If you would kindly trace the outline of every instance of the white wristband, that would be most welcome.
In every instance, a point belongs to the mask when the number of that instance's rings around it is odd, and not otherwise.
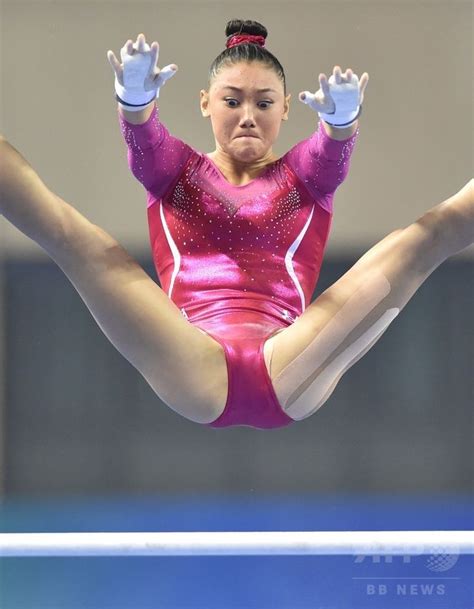
[[[128,90],[120,84],[116,77],[115,82],[115,86],[116,98],[120,106],[125,110],[133,112],[142,110],[157,98],[159,97],[159,87],[157,91],[132,91]]]

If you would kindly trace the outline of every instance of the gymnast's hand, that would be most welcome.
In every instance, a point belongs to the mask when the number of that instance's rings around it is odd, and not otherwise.
[[[342,75],[340,66],[334,66],[333,75],[328,79],[323,72],[319,76],[320,89],[314,94],[308,91],[304,91],[299,94],[300,101],[307,104],[319,114],[320,118],[333,125],[347,127],[358,117],[369,77],[365,71],[360,80],[350,68]]]
[[[115,88],[117,96],[125,103],[121,104],[127,111],[139,111],[158,97],[160,88],[165,82],[175,74],[178,69],[177,64],[170,64],[160,70],[157,66],[157,62],[159,54],[159,44],[155,41],[149,46],[146,42],[144,34],[139,34],[135,43],[131,40],[127,41],[120,51],[122,63],[119,62],[112,50],[107,51],[107,57],[115,74]]]

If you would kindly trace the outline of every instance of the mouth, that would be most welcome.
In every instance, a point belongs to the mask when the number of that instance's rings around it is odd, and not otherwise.
[[[247,134],[243,135],[237,136],[237,140],[239,138],[253,138],[258,139],[257,136],[253,135],[245,135]]]

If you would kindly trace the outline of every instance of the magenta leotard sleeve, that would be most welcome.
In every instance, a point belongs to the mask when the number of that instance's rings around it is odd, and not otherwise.
[[[190,156],[193,152],[192,148],[181,140],[171,135],[164,125],[159,120],[158,108],[156,106],[146,122],[140,125],[134,125],[126,121],[119,112],[119,120],[122,133],[128,148],[128,162],[133,175],[141,182],[148,192],[148,206],[152,205],[154,201],[163,197],[172,185],[179,177]]]
[[[308,138],[300,142],[289,151],[285,157],[287,162],[298,176],[306,185],[308,189],[325,209],[331,213],[332,209],[333,195],[338,186],[343,182],[347,175],[349,170],[351,153],[356,141],[359,130],[346,140],[338,141],[329,137],[321,119],[318,129]]]

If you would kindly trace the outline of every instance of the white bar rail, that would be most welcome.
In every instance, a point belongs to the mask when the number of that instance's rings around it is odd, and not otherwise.
[[[283,532],[114,532],[48,533],[0,533],[0,557],[67,556],[177,556],[254,555],[408,555],[433,554],[474,554],[474,531],[338,531],[334,532],[287,531]]]

